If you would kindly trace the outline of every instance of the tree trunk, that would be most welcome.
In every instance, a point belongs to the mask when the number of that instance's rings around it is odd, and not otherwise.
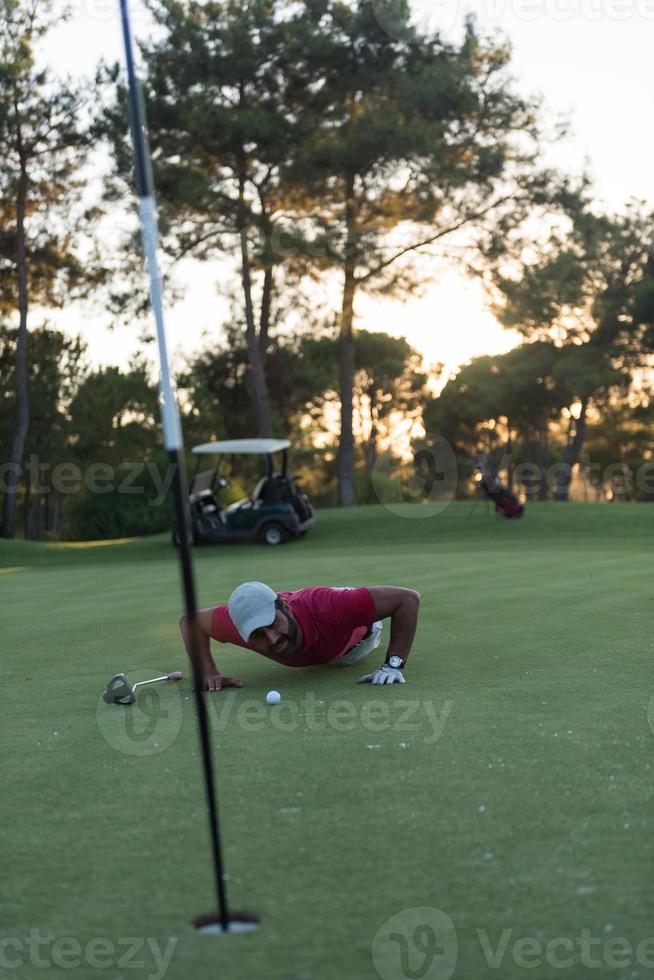
[[[53,540],[59,540],[61,535],[61,522],[62,504],[61,497],[57,494],[52,494],[51,525],[51,536]]]
[[[46,520],[47,498],[44,492],[39,491],[36,496],[37,515],[35,539],[39,540],[43,540],[45,536]]]
[[[273,271],[272,267],[266,267],[264,271],[264,279],[260,311],[259,334],[259,347],[264,364],[268,346],[272,297],[274,286]]]
[[[38,490],[31,496],[29,512],[29,540],[38,540],[41,538],[42,510],[42,492]]]
[[[376,428],[374,428],[369,438],[364,447],[364,456],[366,477],[370,477],[376,465],[378,456],[377,447],[377,437],[378,439]]]
[[[379,434],[379,430],[377,408],[377,397],[375,389],[373,385],[367,392],[370,403],[370,414],[371,424],[369,436],[364,448],[364,460],[366,476],[369,478],[375,466],[377,459],[377,447]]]
[[[549,461],[549,446],[547,417],[544,411],[539,426],[538,456],[537,461],[540,473],[539,478],[539,488],[538,499],[544,501],[548,499],[549,488],[547,481],[547,472]]]
[[[559,470],[554,498],[557,501],[568,501],[569,493],[572,476],[572,468],[578,461],[585,435],[586,421],[586,414],[589,400],[586,398],[581,401],[581,410],[578,420],[571,418],[569,433],[562,466]]]
[[[246,331],[246,341],[248,353],[249,366],[247,385],[256,422],[258,436],[266,438],[273,435],[263,357],[255,325],[252,297],[251,267],[250,263],[245,216],[244,195],[245,177],[242,173],[239,179],[240,241],[241,253],[241,274],[245,309]]]
[[[354,270],[346,267],[341,320],[339,347],[339,378],[341,409],[341,424],[338,459],[339,502],[341,506],[352,506],[356,504],[354,453],[353,414],[353,388],[355,368],[355,353],[353,327]]]
[[[23,536],[25,540],[29,540],[30,536],[30,528],[31,488],[31,473],[26,473],[24,480],[24,503],[23,526]]]
[[[350,176],[347,181],[346,202],[347,239],[344,269],[344,281],[340,325],[339,348],[339,379],[341,410],[341,424],[338,457],[338,476],[339,502],[341,506],[352,506],[356,504],[354,439],[353,430],[353,392],[355,368],[355,355],[353,321],[353,310],[356,285],[355,268],[354,190],[354,177]]]
[[[20,174],[16,206],[17,268],[19,300],[19,327],[16,348],[16,423],[8,461],[11,464],[8,469],[3,505],[3,538],[14,538],[16,533],[16,513],[17,495],[20,482],[20,472],[29,424],[29,401],[27,377],[27,359],[28,337],[27,326],[28,300],[27,265],[25,231],[25,220],[27,196],[27,178],[26,161],[23,153],[19,125],[18,130],[18,141],[20,161]]]

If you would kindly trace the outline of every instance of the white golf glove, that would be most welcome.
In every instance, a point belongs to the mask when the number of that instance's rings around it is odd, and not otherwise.
[[[397,683],[404,684],[405,680],[402,670],[394,668],[387,664],[385,664],[373,672],[364,676],[359,679],[358,683],[371,683],[376,685],[391,684]]]

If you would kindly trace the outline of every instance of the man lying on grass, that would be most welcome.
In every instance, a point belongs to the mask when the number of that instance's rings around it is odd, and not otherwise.
[[[286,666],[305,667],[326,664],[349,666],[358,663],[380,644],[383,619],[391,619],[390,638],[385,660],[380,667],[360,678],[359,683],[385,684],[404,683],[403,669],[415,635],[421,594],[408,588],[393,587],[334,588],[318,586],[291,592],[276,593],[264,583],[248,582],[239,586],[231,595],[227,604],[198,611],[198,625],[204,674],[204,689],[210,691],[242,686],[241,680],[221,675],[213,659],[210,648],[210,639],[243,647]],[[190,632],[188,620],[184,617],[179,621],[183,640],[190,657]]]

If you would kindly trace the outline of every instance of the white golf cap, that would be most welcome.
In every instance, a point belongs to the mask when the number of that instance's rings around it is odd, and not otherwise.
[[[274,621],[276,615],[275,602],[278,594],[262,582],[246,582],[237,587],[231,595],[228,601],[228,609],[230,617],[242,638],[247,642],[254,631],[264,626],[270,626]]]

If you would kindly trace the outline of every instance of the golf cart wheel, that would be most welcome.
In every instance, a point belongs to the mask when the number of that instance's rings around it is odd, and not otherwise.
[[[265,525],[262,529],[260,533],[261,540],[266,544],[272,546],[283,544],[288,540],[288,533],[284,526],[276,522],[272,522]]]

